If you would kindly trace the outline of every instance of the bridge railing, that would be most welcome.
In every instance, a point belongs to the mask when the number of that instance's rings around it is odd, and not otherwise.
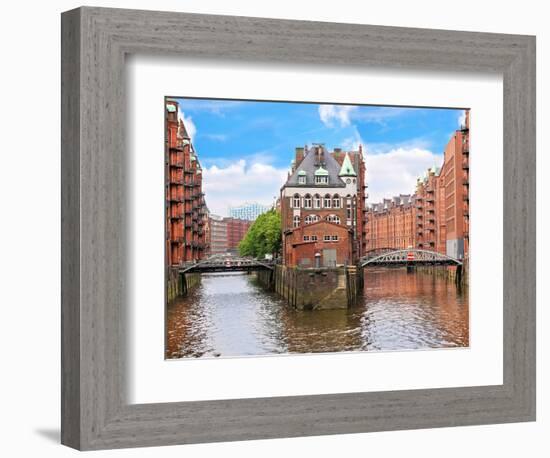
[[[365,257],[361,259],[360,264],[361,266],[372,265],[425,264],[431,264],[462,265],[462,261],[438,252],[418,249],[404,249],[402,250],[396,250],[384,253],[374,257]]]
[[[263,261],[257,260],[252,258],[230,257],[222,255],[215,255],[197,262],[193,262],[185,264],[180,268],[180,273],[184,273],[188,271],[193,270],[223,269],[225,268],[233,270],[240,267],[247,268],[257,267],[261,266],[266,268],[273,269],[275,264],[274,262],[269,260]]]

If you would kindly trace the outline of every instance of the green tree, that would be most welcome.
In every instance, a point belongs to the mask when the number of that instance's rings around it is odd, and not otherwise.
[[[260,215],[251,226],[243,239],[239,245],[239,252],[241,256],[251,256],[257,258],[263,258],[267,254],[275,254],[280,251],[282,242],[281,233],[281,215],[273,209]]]

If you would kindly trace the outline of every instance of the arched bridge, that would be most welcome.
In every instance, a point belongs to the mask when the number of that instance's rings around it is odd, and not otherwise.
[[[264,270],[268,269],[273,271],[275,264],[273,261],[265,260],[260,261],[252,258],[239,257],[228,255],[216,255],[195,263],[189,263],[183,266],[179,270],[180,273],[193,272],[220,272],[243,271]]]
[[[382,254],[367,256],[361,259],[360,263],[361,267],[372,266],[400,266],[423,265],[450,265],[461,266],[462,262],[459,260],[438,252],[413,248],[389,251],[384,251]]]

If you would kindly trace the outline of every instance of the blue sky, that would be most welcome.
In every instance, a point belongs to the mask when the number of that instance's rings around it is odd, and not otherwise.
[[[273,201],[285,179],[295,147],[313,143],[323,143],[329,148],[355,149],[362,143],[365,154],[370,201],[374,202],[396,194],[413,192],[416,178],[432,165],[441,165],[443,149],[459,125],[463,110],[372,106],[326,105],[303,103],[260,102],[178,98],[180,110],[204,169],[204,184],[208,206],[214,213],[226,215],[228,206],[254,200],[268,205]]]

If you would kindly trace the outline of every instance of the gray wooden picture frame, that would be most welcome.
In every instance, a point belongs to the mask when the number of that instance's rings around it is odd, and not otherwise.
[[[62,443],[81,450],[318,435],[528,421],[535,418],[535,37],[528,36],[252,18],[85,7],[62,13]],[[127,403],[125,356],[127,293],[126,187],[125,110],[125,55],[140,53],[271,62],[390,67],[502,73],[504,84],[504,338],[503,385],[450,388],[134,405]]]

